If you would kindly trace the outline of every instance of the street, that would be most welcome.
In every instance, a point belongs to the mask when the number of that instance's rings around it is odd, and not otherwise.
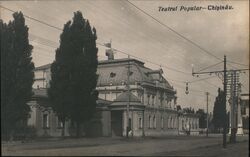
[[[198,156],[248,156],[248,147],[249,143],[248,140],[248,136],[241,136],[237,137],[238,144],[228,144],[227,148],[225,149],[222,148],[222,138],[220,135],[219,137],[213,136],[207,138],[203,136],[169,136],[165,137],[151,137],[139,138],[127,139],[119,137],[112,138],[104,137],[96,138],[64,139],[49,139],[45,140],[35,141],[24,143],[2,143],[2,155],[6,155],[45,156],[82,156],[86,155],[91,156],[93,155],[98,156],[106,156],[110,155],[129,156],[131,155],[136,156],[169,156],[167,155],[176,156],[174,155],[183,156],[185,155]]]
[[[187,151],[165,152],[167,153],[154,154],[154,155],[161,156],[161,155],[165,156],[169,155],[174,156],[207,156],[226,157],[248,157],[249,155],[249,142],[242,142],[240,143],[232,144],[228,144],[227,148],[225,149],[216,145],[205,147],[198,148]]]

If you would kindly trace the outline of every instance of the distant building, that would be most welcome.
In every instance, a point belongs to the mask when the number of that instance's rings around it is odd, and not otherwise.
[[[241,107],[241,111],[243,126],[243,132],[245,133],[249,133],[249,94],[244,93],[246,94],[241,94],[240,103]]]
[[[190,135],[198,135],[200,130],[199,127],[199,116],[197,114],[187,113],[179,112],[179,116],[178,117],[179,121],[178,119],[179,127],[178,134],[183,135],[188,134],[186,133],[190,132]]]
[[[191,131],[191,134],[197,134],[199,127],[199,118],[194,114],[188,114],[177,112],[176,105],[176,91],[162,75],[163,71],[161,69],[157,70],[153,70],[145,67],[143,62],[135,59],[115,59],[110,56],[108,60],[99,61],[97,72],[98,76],[98,81],[96,89],[99,91],[99,99],[95,117],[87,124],[85,124],[84,134],[92,136],[126,136],[126,127],[129,119],[129,128],[131,128],[131,135],[136,136],[150,136],[175,135],[183,133],[187,130]],[[45,135],[52,136],[60,136],[61,132],[62,126],[56,115],[49,106],[49,101],[47,96],[46,89],[49,88],[50,74],[50,64],[35,68],[35,81],[33,85],[35,94],[32,101],[30,103],[32,109],[28,124],[36,127],[39,136]],[[72,128],[72,124],[68,121],[66,124],[65,135],[69,135],[74,132]],[[129,82],[130,92],[127,91],[128,76],[128,66],[130,67]],[[127,108],[129,102],[129,113],[127,118]]]

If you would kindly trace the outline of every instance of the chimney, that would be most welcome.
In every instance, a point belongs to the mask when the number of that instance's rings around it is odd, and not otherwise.
[[[106,55],[108,58],[108,60],[114,60],[114,54],[112,50],[113,49],[107,49],[106,51]]]

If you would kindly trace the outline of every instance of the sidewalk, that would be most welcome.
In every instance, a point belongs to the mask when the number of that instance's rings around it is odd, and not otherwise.
[[[167,137],[154,137],[136,138],[128,139],[120,137],[114,138],[107,137],[93,138],[67,139],[59,140],[42,141],[38,141],[27,143],[19,144],[2,144],[2,155],[8,155],[43,156],[56,156],[60,155],[64,156],[81,155],[81,156],[86,155],[104,156],[115,155],[121,156],[126,155],[140,155],[158,154],[163,152],[186,151],[203,147],[207,147],[217,145],[222,147],[222,137],[212,137],[186,136],[169,136]],[[237,139],[240,141],[248,141],[248,136]]]

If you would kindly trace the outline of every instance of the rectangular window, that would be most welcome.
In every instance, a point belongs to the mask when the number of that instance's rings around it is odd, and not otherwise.
[[[58,117],[57,120],[57,128],[63,128],[63,123]]]
[[[43,128],[49,128],[49,119],[48,114],[44,114],[43,117]]]
[[[142,127],[142,118],[140,116],[139,121],[139,129],[142,129],[143,125]]]
[[[152,105],[156,104],[155,103],[155,96],[153,94],[152,99]]]

